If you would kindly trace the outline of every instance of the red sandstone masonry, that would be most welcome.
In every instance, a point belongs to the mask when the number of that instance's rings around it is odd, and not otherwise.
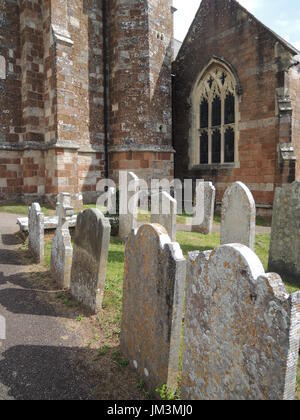
[[[214,182],[217,187],[217,198],[219,202],[227,184],[240,180],[249,185],[258,204],[272,205],[275,186],[288,182],[295,176],[295,172],[290,164],[280,165],[278,144],[292,141],[290,134],[290,125],[285,126],[279,117],[276,100],[276,90],[284,86],[284,64],[276,53],[278,40],[274,35],[255,20],[234,1],[220,0],[203,0],[200,11],[175,63],[174,70],[176,77],[174,83],[174,123],[176,158],[175,173],[178,178],[199,178]],[[239,102],[240,120],[240,129],[239,152],[240,168],[228,169],[190,170],[188,150],[190,123],[190,110],[189,97],[197,77],[213,57],[225,59],[236,70],[243,92]],[[299,144],[300,140],[294,129],[294,143]],[[286,55],[290,52],[281,47]],[[299,150],[296,155],[300,158]]]
[[[70,2],[58,0],[11,0],[0,2],[0,11],[5,22],[0,28],[1,43],[0,50],[6,61],[6,80],[0,80],[0,159],[8,159],[1,164],[0,197],[4,199],[18,197],[29,201],[42,198],[52,198],[62,190],[77,195],[83,191],[88,199],[96,198],[96,183],[105,176],[104,91],[104,73],[102,0],[74,0]],[[150,179],[154,176],[159,178],[173,175],[171,96],[172,28],[171,0],[108,0],[107,7],[109,60],[107,69],[110,82],[109,121],[109,146],[111,150],[111,176],[116,175],[119,168],[138,170],[139,176]],[[141,154],[132,155],[128,158],[118,154],[123,149],[132,151],[141,150]]]

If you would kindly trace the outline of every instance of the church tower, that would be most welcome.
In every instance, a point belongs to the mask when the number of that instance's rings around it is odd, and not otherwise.
[[[86,201],[93,202],[97,196],[96,185],[103,177],[113,177],[118,180],[118,170],[132,170],[145,179],[170,177],[173,173],[171,74],[173,34],[172,0],[2,0],[0,4],[0,117],[0,199],[21,199],[27,202],[35,200],[55,202],[57,194],[68,191],[75,199],[83,195]]]
[[[173,164],[174,156],[172,144],[172,91],[171,68],[173,56],[173,15],[172,0],[110,0],[108,13],[109,19],[109,40],[108,44],[109,64],[109,92],[110,112],[109,149],[110,171],[112,177],[117,178],[118,170],[132,170],[140,177],[147,180],[154,178],[170,178],[173,174]]]

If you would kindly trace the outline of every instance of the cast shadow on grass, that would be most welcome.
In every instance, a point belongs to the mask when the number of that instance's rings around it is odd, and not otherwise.
[[[10,246],[21,245],[23,242],[22,238],[17,234],[1,234],[1,238],[4,245]]]
[[[2,353],[2,358],[0,362],[0,374],[1,392],[0,396],[6,399],[29,400],[128,400],[143,399],[143,395],[138,388],[139,381],[137,376],[128,365],[127,361],[122,359],[118,347],[114,348],[106,347],[100,350],[96,350],[85,348],[23,345],[10,348]]]
[[[60,291],[51,277],[50,272],[33,272],[19,273],[9,276],[4,276],[4,272],[0,272],[0,286],[10,286],[0,289],[0,306],[3,306],[8,311],[15,314],[54,317],[73,319],[80,315],[89,316],[90,312],[73,299],[68,291]]]
[[[21,250],[17,250],[1,249],[0,252],[0,265],[24,266],[31,265],[34,263],[33,259],[29,251]]]

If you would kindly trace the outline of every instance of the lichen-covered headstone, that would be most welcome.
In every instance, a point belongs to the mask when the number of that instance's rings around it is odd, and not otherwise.
[[[160,192],[152,196],[152,204],[151,223],[155,224],[159,224],[163,226],[167,230],[168,234],[172,241],[176,241],[176,230],[177,224],[176,226],[177,208],[177,202],[171,195],[166,192]],[[153,203],[156,199],[156,205]]]
[[[148,387],[153,390],[165,384],[170,388],[176,388],[177,383],[184,294],[184,286],[186,270],[186,263],[179,245],[171,242],[166,230],[160,225],[145,224],[136,231],[132,231],[128,239],[125,254],[125,264],[123,298],[123,314],[121,332],[121,349],[123,354],[137,371]]]
[[[273,210],[271,242],[269,257],[269,271],[273,271],[278,273],[284,278],[300,285],[300,182],[293,182],[295,183],[276,189]]]
[[[4,56],[0,55],[0,79],[5,80],[6,78],[6,60]]]
[[[127,175],[127,182],[125,183],[120,182],[120,204],[119,227],[119,236],[121,240],[126,241],[132,229],[136,229],[138,225],[138,214],[139,192],[139,178],[132,172],[128,172]],[[123,172],[123,176],[126,176],[126,172]]]
[[[226,244],[237,243],[242,244],[254,250],[255,244],[256,212],[255,202],[251,192],[246,185],[240,182],[236,182],[227,188],[223,198],[222,204],[221,227],[221,244]]]
[[[29,249],[34,258],[37,263],[44,263],[44,215],[41,210],[39,203],[33,203],[29,208],[28,218],[29,228]]]
[[[51,272],[53,277],[61,288],[66,289],[70,289],[70,282],[73,250],[71,236],[69,230],[69,220],[74,214],[74,210],[71,204],[71,198],[70,194],[64,193],[59,196],[57,205],[58,225],[55,236],[52,242],[51,257]]]
[[[215,252],[191,253],[189,257],[187,283],[183,357],[182,398],[190,400],[271,400],[294,399],[296,382],[300,333],[300,292],[289,296],[281,279],[277,274],[265,274],[263,266],[257,256],[247,247],[237,244],[220,246]]]
[[[110,240],[111,227],[108,219],[104,217],[102,213],[97,209],[89,209],[79,214],[77,220],[73,256],[71,275],[71,295],[94,313],[98,312],[102,307],[102,303],[105,284],[107,263]]]
[[[117,193],[116,188],[112,187],[109,187],[107,193],[108,198],[107,199],[107,211],[111,216],[116,215],[117,211]]]
[[[193,219],[192,231],[207,235],[211,234],[213,226],[214,216],[215,202],[216,190],[211,182],[204,182],[203,184],[204,192],[203,196],[204,202],[196,202],[196,206],[204,206],[203,219],[199,225],[197,219]],[[202,212],[196,212],[201,213]]]

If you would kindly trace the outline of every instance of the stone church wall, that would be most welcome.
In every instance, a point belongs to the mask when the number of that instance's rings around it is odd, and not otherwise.
[[[287,140],[280,137],[288,131],[282,125],[282,134],[279,130],[280,121],[276,96],[277,89],[285,88],[285,68],[280,55],[276,54],[279,44],[288,56],[292,55],[285,45],[281,45],[279,38],[259,22],[235,1],[215,0],[203,0],[201,8],[180,51],[174,66],[174,145],[176,152],[175,174],[180,178],[198,178],[213,182],[217,190],[217,202],[220,202],[227,186],[236,181],[242,181],[251,189],[257,204],[265,207],[272,206],[275,186],[292,181],[295,176],[294,162],[285,162],[280,166],[279,151],[279,142],[292,141],[289,135]],[[239,162],[229,167],[218,165],[204,168],[198,167],[192,168],[189,160],[190,134],[190,96],[195,82],[200,73],[214,56],[223,60],[233,69],[241,88],[238,100]],[[283,119],[282,124],[287,120]]]
[[[140,177],[149,179],[154,176],[159,178],[173,175],[171,84],[172,43],[173,35],[171,0],[106,1],[106,16],[103,16],[103,0],[19,0],[0,0],[0,34],[2,41],[0,51],[0,200],[18,199],[28,201],[42,199],[55,203],[55,197],[60,191],[69,192],[76,199],[82,192],[88,202],[96,199],[96,183],[106,175],[105,94],[107,89],[107,135],[110,169],[109,176],[117,177],[118,169],[135,169]],[[104,56],[104,23],[106,27],[107,56]]]

